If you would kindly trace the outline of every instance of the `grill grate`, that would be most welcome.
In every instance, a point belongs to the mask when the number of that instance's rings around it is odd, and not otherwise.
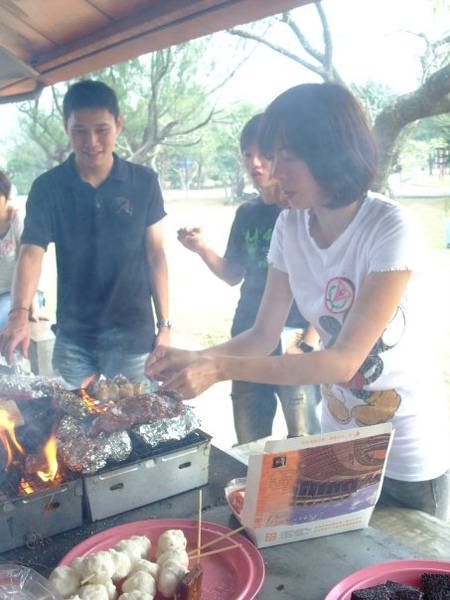
[[[50,481],[43,481],[37,474],[27,473],[21,476],[17,473],[7,481],[3,482],[1,487],[0,506],[5,503],[26,497],[30,497],[34,494],[56,490],[66,483],[79,478],[79,474],[64,469],[60,472],[58,472],[54,480]]]
[[[126,460],[116,463],[113,465],[110,464],[95,472],[101,474],[117,468],[125,467],[134,462],[153,458],[179,450],[191,447],[203,442],[211,437],[197,430],[192,432],[185,437],[179,440],[172,440],[158,444],[158,446],[151,448],[139,439],[133,439],[133,446],[132,451]]]
[[[54,480],[46,482],[42,480],[37,474],[29,473],[21,476],[17,471],[7,481],[3,481],[1,486],[0,501],[0,506],[9,502],[27,497],[31,497],[34,494],[56,490],[61,486],[80,477],[79,474],[67,469],[62,469],[57,474]],[[180,440],[173,440],[162,443],[154,448],[149,448],[146,444],[139,440],[133,441],[133,448],[131,453],[127,459],[113,465],[110,464],[97,471],[96,474],[104,474],[126,466],[137,461],[154,458],[196,445],[205,441],[206,434],[197,430]]]

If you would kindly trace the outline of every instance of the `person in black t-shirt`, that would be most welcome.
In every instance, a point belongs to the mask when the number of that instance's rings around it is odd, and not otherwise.
[[[253,326],[265,286],[268,268],[267,255],[274,225],[281,208],[277,201],[278,197],[276,182],[271,179],[269,162],[260,155],[257,145],[257,129],[261,115],[255,115],[243,128],[240,141],[242,157],[246,171],[260,195],[255,199],[240,205],[233,221],[225,253],[223,258],[208,246],[199,228],[181,228],[178,233],[178,239],[188,249],[198,254],[214,274],[230,285],[241,284],[240,296],[233,320],[231,333],[233,337]],[[316,411],[319,395],[317,386],[283,386],[233,381],[231,394],[235,429],[238,443],[242,444],[271,435],[278,397],[280,400],[290,437],[320,432],[320,423]],[[314,330],[309,331],[307,324],[294,303],[285,326],[301,330],[305,333],[298,342],[286,351],[290,352],[311,351],[316,341]],[[280,341],[275,353],[280,354],[282,350]]]

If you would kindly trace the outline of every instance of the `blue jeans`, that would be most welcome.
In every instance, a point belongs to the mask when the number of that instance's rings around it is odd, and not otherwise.
[[[81,387],[84,381],[93,375],[101,374],[110,379],[114,378],[118,374],[123,374],[132,383],[147,381],[143,371],[148,354],[129,354],[118,344],[114,344],[100,352],[95,349],[89,349],[73,342],[69,338],[57,333],[55,341],[52,361],[54,370],[60,375],[71,388],[76,389]]]
[[[385,477],[384,480],[380,500],[389,503],[391,499],[397,500],[404,506],[425,512],[434,516],[442,520],[447,520],[450,516],[449,512],[450,504],[450,469],[446,473],[432,480],[415,482],[409,482],[397,480]]]
[[[7,292],[0,295],[0,332],[5,327],[8,321],[8,314],[10,310],[11,302],[11,293]]]
[[[238,444],[243,444],[272,435],[272,427],[277,407],[277,399],[280,400],[288,431],[288,437],[295,437],[305,434],[320,433],[320,424],[317,414],[316,409],[320,400],[320,395],[317,386],[283,386],[233,381],[231,393],[233,408],[234,423]]]

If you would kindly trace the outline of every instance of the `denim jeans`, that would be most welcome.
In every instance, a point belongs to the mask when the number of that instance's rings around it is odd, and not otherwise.
[[[10,310],[11,302],[11,293],[7,292],[0,295],[0,331],[5,327],[8,321],[8,314]]]
[[[95,349],[89,349],[73,342],[61,334],[56,334],[53,356],[53,367],[71,388],[80,388],[85,380],[95,374],[101,374],[110,379],[118,374],[122,374],[128,378],[130,382],[134,383],[145,381],[144,368],[148,354],[129,354],[118,344],[114,344],[100,352]]]
[[[415,482],[406,482],[385,477],[384,480],[380,500],[388,502],[392,498],[396,500],[404,506],[425,512],[434,516],[442,520],[447,520],[450,516],[450,469],[446,473],[432,480]]]
[[[280,400],[288,431],[288,437],[294,437],[305,434],[312,434],[320,432],[320,424],[316,410],[317,406],[320,401],[320,395],[316,386],[283,386],[233,381],[231,395],[233,407],[234,423],[238,444],[243,444],[272,435],[272,427],[277,407],[277,401]]]

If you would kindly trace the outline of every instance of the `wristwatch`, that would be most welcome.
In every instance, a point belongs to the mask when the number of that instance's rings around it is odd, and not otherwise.
[[[166,328],[171,329],[172,325],[170,320],[163,320],[165,321],[161,321],[157,322],[157,329],[159,330],[163,328]]]
[[[298,348],[302,350],[302,352],[307,353],[314,351],[314,347],[301,340],[297,345]]]

